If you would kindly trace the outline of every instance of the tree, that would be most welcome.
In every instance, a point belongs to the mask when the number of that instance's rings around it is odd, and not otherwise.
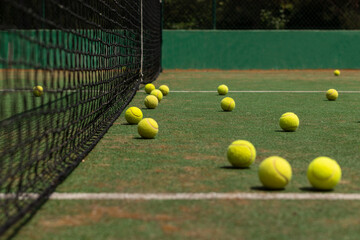
[[[216,16],[218,29],[360,29],[360,0],[275,0],[271,1],[267,0],[217,0]],[[165,22],[164,27],[170,29],[212,29],[212,0],[165,0],[164,5],[164,16]]]

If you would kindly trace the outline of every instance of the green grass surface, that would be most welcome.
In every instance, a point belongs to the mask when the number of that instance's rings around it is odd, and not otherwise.
[[[288,160],[293,168],[293,179],[283,192],[305,192],[309,184],[306,177],[306,172],[309,162],[319,156],[327,156],[337,160],[343,170],[343,178],[334,193],[360,193],[359,133],[360,121],[360,93],[340,93],[338,101],[328,102],[325,97],[326,89],[333,88],[340,90],[360,90],[360,71],[342,71],[341,77],[334,77],[331,71],[291,71],[183,72],[170,71],[162,74],[154,85],[166,84],[170,87],[170,94],[163,99],[158,108],[151,110],[144,109],[143,101],[146,94],[140,90],[129,106],[138,106],[143,110],[144,116],[153,118],[159,123],[159,133],[155,140],[144,140],[139,138],[136,126],[126,124],[123,113],[105,136],[74,172],[58,187],[57,192],[94,192],[148,193],[205,192],[263,192],[256,189],[261,186],[257,174],[259,163],[268,156],[277,155]],[[343,202],[323,201],[137,201],[54,201],[48,202],[30,222],[20,232],[15,239],[180,239],[184,238],[217,239],[357,239],[359,233],[358,208],[360,203],[356,201]],[[232,169],[226,158],[226,151],[229,144],[238,139],[250,140],[258,150],[255,163],[249,169]],[[171,90],[216,90],[219,84],[226,84],[230,90],[317,90],[323,93],[228,93],[236,102],[236,108],[231,112],[221,112],[220,102],[223,97],[213,93],[175,93]],[[300,118],[300,127],[295,133],[282,132],[277,122],[283,112],[294,111]]]
[[[302,203],[298,201],[212,201],[138,201],[134,202],[118,201],[50,201],[43,208],[15,239],[45,240],[50,239],[56,240],[71,239],[81,240],[96,239],[201,239],[276,239],[283,240],[292,239],[296,240],[321,239],[358,239],[360,220],[354,210],[360,208],[360,201],[346,202],[309,201]]]

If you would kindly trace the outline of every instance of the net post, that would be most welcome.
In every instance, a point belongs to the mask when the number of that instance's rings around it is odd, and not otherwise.
[[[143,0],[141,0],[141,32],[140,36],[141,40],[141,50],[140,67],[140,83],[143,83],[143,53],[144,47],[143,30]]]
[[[42,0],[42,16],[44,20],[46,17],[46,6],[45,8],[46,1],[44,0]],[[42,23],[42,27],[44,30],[45,26],[44,22],[42,22]]]
[[[162,66],[162,45],[163,41],[162,32],[164,24],[164,12],[163,1],[161,0],[159,0],[160,4],[160,16],[161,14],[160,19],[161,19],[160,22],[160,39],[161,43],[160,50],[161,51],[160,58],[160,67],[159,72],[162,72],[163,71]]]

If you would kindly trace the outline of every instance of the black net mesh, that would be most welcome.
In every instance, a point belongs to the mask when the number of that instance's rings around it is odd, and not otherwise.
[[[157,0],[28,0],[1,0],[0,17],[0,174],[0,236],[10,226],[43,201],[53,190],[79,163],[82,159],[96,144],[134,96],[141,82],[151,82],[158,76],[161,66],[161,3]],[[33,95],[33,86],[43,86],[43,94],[40,98]],[[23,198],[28,194],[32,197]]]
[[[169,0],[164,2],[164,28],[167,29],[263,29],[360,29],[360,0],[274,0],[272,1],[266,0]]]

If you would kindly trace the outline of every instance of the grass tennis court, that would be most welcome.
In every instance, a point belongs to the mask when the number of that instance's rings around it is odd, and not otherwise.
[[[269,156],[278,155],[289,161],[293,170],[293,179],[282,193],[314,193],[306,177],[307,165],[317,156],[327,156],[337,160],[342,169],[343,178],[334,193],[360,193],[360,163],[358,159],[359,145],[360,105],[360,71],[343,71],[340,77],[333,76],[332,70],[300,71],[165,71],[154,83],[157,87],[164,83],[170,87],[170,94],[164,98],[155,110],[145,109],[143,103],[146,93],[139,91],[129,106],[141,107],[145,117],[155,118],[159,125],[159,133],[154,140],[142,140],[137,133],[137,126],[126,124],[123,113],[100,142],[56,191],[63,193],[87,192],[92,193],[207,193],[212,192],[225,193],[248,192],[273,194],[279,192],[263,190],[257,174],[259,163]],[[188,238],[211,239],[283,239],[308,239],[357,239],[360,231],[358,213],[359,201],[275,200],[181,200],[167,201],[49,200],[30,222],[17,235],[15,239],[73,239],[179,239]],[[256,161],[249,169],[236,169],[231,167],[226,158],[226,150],[230,143],[238,139],[245,139],[253,143],[257,151]],[[282,113],[293,111],[299,116],[300,126],[296,132],[283,132],[277,122]],[[227,95],[235,99],[236,107],[232,112],[223,112],[220,107],[221,96],[215,92],[219,84],[226,84],[230,91]],[[339,91],[339,98],[333,102],[326,100],[325,91],[333,87]]]

